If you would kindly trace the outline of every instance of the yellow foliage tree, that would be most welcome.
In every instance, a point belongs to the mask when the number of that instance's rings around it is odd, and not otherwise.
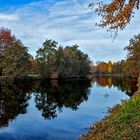
[[[108,63],[108,73],[112,73],[112,62],[110,60]]]

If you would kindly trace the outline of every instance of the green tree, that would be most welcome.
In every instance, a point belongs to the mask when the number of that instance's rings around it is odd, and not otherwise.
[[[62,55],[59,57],[62,58],[57,61],[62,65],[57,65],[57,68],[61,71],[58,71],[60,77],[75,77],[80,76],[80,77],[88,75],[90,71],[90,67],[91,61],[89,59],[87,54],[85,54],[78,49],[79,46],[75,45],[71,46],[66,46],[61,53]],[[63,72],[62,70],[63,68]]]
[[[47,40],[43,43],[43,47],[38,50],[37,53],[36,59],[38,64],[38,70],[40,74],[44,77],[56,78],[59,77],[79,77],[88,75],[90,71],[90,61],[87,54],[85,54],[79,50],[77,45],[70,46],[66,46],[64,49],[62,46],[58,47],[58,43],[52,40]]]
[[[49,76],[52,70],[53,71],[55,67],[55,61],[54,56],[56,52],[56,50],[58,43],[56,41],[45,39],[47,40],[43,43],[43,47],[41,49],[40,47],[38,51],[37,52],[36,59],[38,67],[38,71],[40,75],[45,76]]]

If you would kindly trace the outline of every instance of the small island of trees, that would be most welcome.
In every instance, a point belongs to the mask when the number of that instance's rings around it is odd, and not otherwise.
[[[46,41],[44,42],[42,47],[37,50],[35,59],[28,51],[28,48],[24,46],[22,42],[13,35],[9,29],[1,28],[0,31],[0,76],[12,77],[12,78],[31,75],[36,75],[42,78],[48,78],[52,79],[63,78],[71,78],[86,77],[89,75],[90,71],[91,62],[87,54],[84,54],[79,48],[78,50],[79,45],[76,45],[68,46],[64,47],[57,44],[59,43],[51,39],[46,39]]]

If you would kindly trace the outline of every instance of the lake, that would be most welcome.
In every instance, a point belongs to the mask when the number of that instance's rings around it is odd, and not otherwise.
[[[137,81],[135,80],[117,78],[93,77],[90,81],[82,79],[83,80],[72,80],[50,81],[45,80],[43,81],[25,81],[13,83],[1,83],[0,86],[0,140],[77,140],[81,135],[86,133],[91,125],[96,122],[104,118],[108,113],[108,109],[111,108],[117,104],[119,104],[124,100],[128,100],[132,94],[136,91],[136,85]]]

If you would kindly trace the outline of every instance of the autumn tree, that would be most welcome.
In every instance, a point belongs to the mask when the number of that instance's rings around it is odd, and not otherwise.
[[[138,76],[138,72],[140,71],[140,34],[137,35],[135,35],[131,40],[130,38],[129,45],[124,48],[128,51],[127,60],[127,62],[130,68],[131,67],[131,69],[130,69],[132,74],[133,75]]]
[[[135,35],[131,40],[130,38],[129,44],[125,47],[125,51],[126,49],[128,53],[127,55],[127,59],[125,60],[120,61],[113,63],[112,67],[113,73],[118,74],[122,74],[127,76],[138,77],[138,76],[140,69],[140,60],[139,62],[140,58],[140,34],[137,35]]]
[[[29,62],[30,61],[29,59],[31,55],[28,54],[28,49],[25,47],[24,46],[21,41],[14,36],[9,29],[1,28],[0,31],[0,75],[6,75],[14,76],[27,73],[27,72],[31,66]]]
[[[109,31],[115,31],[122,30],[130,23],[131,19],[134,15],[135,11],[139,9],[139,4],[140,0],[110,0],[109,2],[104,0],[104,3],[103,1],[95,2],[92,3],[88,6],[92,9],[101,17],[100,22],[95,25],[98,25],[100,27],[109,29],[107,30]],[[128,64],[128,63],[134,66],[136,62],[137,61],[132,61],[130,55],[131,53],[129,49],[129,48],[130,47],[132,51],[132,49],[131,45],[126,49],[130,52],[129,57],[125,64],[124,62],[123,64],[127,66]],[[133,72],[131,72],[137,74],[137,72],[135,68],[133,67],[132,66]],[[131,41],[130,45],[134,43],[132,43],[136,38],[132,40]],[[134,58],[137,59],[140,57],[134,56],[138,58]],[[137,63],[136,65],[138,66],[139,64]],[[130,58],[130,62],[129,60]],[[121,66],[120,64],[119,66]],[[138,47],[137,48],[138,50]]]
[[[104,74],[107,73],[108,67],[107,63],[105,62],[100,62],[98,65],[99,73],[102,74],[100,73]]]
[[[92,67],[92,73],[101,74],[111,74],[112,72],[112,62],[110,61],[107,63],[103,61],[99,62],[98,61],[97,65]]]
[[[121,74],[119,75],[123,74],[127,74],[123,72],[123,70],[125,62],[124,60],[120,60],[122,61],[114,62],[112,65],[112,73],[115,74]]]
[[[112,62],[110,60],[108,63],[108,73],[112,73]]]
[[[13,42],[14,43],[17,42],[17,41],[14,36],[15,35],[12,35],[10,30],[9,29],[1,28],[0,29],[0,75],[2,75],[2,64],[3,50],[6,48],[11,46]]]
[[[12,35],[11,30],[3,28],[1,28],[0,31],[0,55],[2,55],[4,49],[9,47],[13,45],[12,44],[18,43],[20,41],[16,39],[14,35]]]
[[[139,8],[139,0],[110,0],[110,2],[109,3],[105,2],[107,3],[101,1],[97,3],[94,2],[89,5],[90,8],[94,9],[97,14],[102,17],[101,18],[100,23],[97,23],[98,26],[104,28],[104,27],[109,29],[111,31],[118,30],[122,30],[129,24],[131,19],[134,15],[134,11]]]
[[[2,71],[2,74],[8,76],[6,75],[11,76],[16,76],[28,74],[30,67],[30,63],[31,65],[29,58],[30,58],[28,52],[26,51],[28,51],[26,47],[25,47],[21,44],[22,45],[14,44],[10,47],[5,49],[3,53]]]

